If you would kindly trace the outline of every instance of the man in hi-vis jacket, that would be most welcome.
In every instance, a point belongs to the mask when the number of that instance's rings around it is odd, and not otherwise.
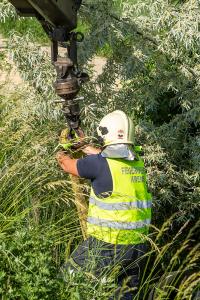
[[[134,128],[131,119],[127,117],[124,112],[117,110],[105,116],[101,121],[97,129],[98,135],[103,139],[103,149],[98,149],[88,146],[83,151],[89,155],[80,159],[72,159],[61,151],[57,155],[57,159],[59,164],[65,172],[91,180],[91,192],[89,200],[89,207],[87,221],[87,231],[89,238],[80,245],[71,256],[70,261],[66,264],[66,268],[71,268],[76,270],[80,267],[88,271],[88,265],[93,269],[93,273],[97,276],[104,272],[108,274],[117,266],[119,271],[117,279],[119,287],[112,299],[117,299],[125,279],[127,288],[123,295],[120,299],[132,299],[136,295],[139,282],[139,277],[142,271],[141,262],[146,250],[145,242],[151,220],[151,211],[152,199],[150,194],[147,189],[146,178],[146,174],[143,160],[140,158],[138,148],[134,146]]]

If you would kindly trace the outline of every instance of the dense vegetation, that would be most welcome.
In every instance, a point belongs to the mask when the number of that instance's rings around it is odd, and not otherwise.
[[[85,129],[88,134],[95,134],[95,127],[99,119],[107,112],[117,108],[122,109],[135,120],[137,144],[143,144],[150,188],[154,197],[153,224],[149,238],[149,254],[141,289],[144,299],[161,276],[165,276],[169,272],[178,272],[172,282],[158,288],[156,299],[192,299],[192,293],[199,287],[200,275],[198,268],[199,256],[199,223],[200,125],[200,96],[199,19],[199,2],[194,0],[178,1],[153,0],[141,1],[127,1],[114,0],[110,1],[86,0],[80,12],[80,23],[85,32],[85,40],[79,48],[80,63],[92,76],[91,59],[95,54],[104,53],[108,59],[103,73],[84,87],[82,93],[85,97],[82,112]],[[94,278],[81,272],[77,274],[68,274],[64,283],[59,270],[69,252],[81,239],[80,228],[77,220],[69,178],[61,173],[54,159],[58,133],[64,126],[64,120],[59,108],[53,105],[55,97],[52,85],[54,74],[49,58],[37,44],[46,42],[46,38],[35,20],[16,19],[16,13],[6,1],[0,1],[1,32],[9,38],[8,45],[13,59],[27,83],[8,94],[8,84],[0,84],[0,132],[0,159],[1,167],[0,180],[1,184],[0,193],[0,294],[2,299],[107,299],[115,285],[113,276],[108,273],[106,278]],[[0,65],[1,69],[8,67],[3,54]],[[32,29],[28,30],[30,23]]]

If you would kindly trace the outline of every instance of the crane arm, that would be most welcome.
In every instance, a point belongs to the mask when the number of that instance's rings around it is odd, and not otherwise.
[[[55,27],[59,27],[63,26],[69,32],[77,27],[77,13],[83,0],[25,0],[9,0],[14,6],[17,10],[20,15],[26,17],[36,17],[40,21],[47,22],[50,26]]]

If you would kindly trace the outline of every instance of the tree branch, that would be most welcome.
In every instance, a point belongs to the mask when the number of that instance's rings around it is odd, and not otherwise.
[[[133,21],[127,18],[120,18],[116,15],[112,13],[108,13],[108,16],[115,20],[116,21],[130,27],[130,26],[133,28],[131,28],[134,32],[135,34],[139,35],[142,39],[146,40],[151,43],[155,46],[157,47],[159,46],[159,42],[154,38],[146,34],[139,29],[136,25],[131,22]],[[198,74],[195,74],[194,70],[193,70],[189,67],[184,65],[180,60],[172,60],[169,56],[162,52],[163,55],[167,58],[170,63],[175,63],[179,64],[180,67],[184,67],[194,78],[196,81],[197,75]],[[91,5],[84,3],[81,5],[84,6],[89,9],[95,11],[97,11],[97,7],[94,6],[96,5]],[[105,11],[101,10],[100,11],[101,13],[105,13]],[[99,8],[98,9],[99,11]]]

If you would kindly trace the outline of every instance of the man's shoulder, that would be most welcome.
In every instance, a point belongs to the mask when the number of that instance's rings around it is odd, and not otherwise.
[[[101,154],[92,154],[88,155],[84,157],[79,159],[79,160],[86,161],[92,161],[90,162],[95,161],[93,162],[99,161],[103,161],[107,160],[103,157],[102,156]]]
[[[90,178],[95,178],[102,172],[102,168],[103,169],[106,167],[107,163],[106,159],[99,154],[92,154],[82,158],[80,158],[77,163],[78,172],[81,177]]]

